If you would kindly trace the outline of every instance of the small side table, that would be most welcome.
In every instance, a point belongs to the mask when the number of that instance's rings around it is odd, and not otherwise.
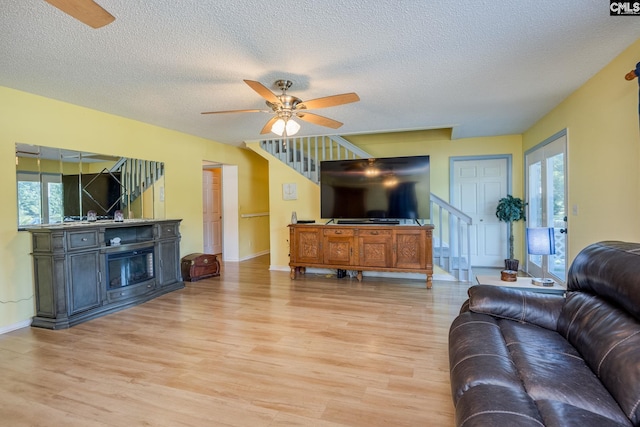
[[[518,277],[515,282],[502,281],[499,276],[479,275],[476,278],[478,284],[500,286],[516,289],[536,292],[540,293],[557,294],[563,294],[567,290],[556,282],[553,286],[545,287],[532,284],[531,277]]]

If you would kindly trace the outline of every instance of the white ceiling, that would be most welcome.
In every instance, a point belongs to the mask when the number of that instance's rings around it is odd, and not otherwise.
[[[260,138],[259,132],[270,116],[263,113],[200,115],[202,111],[267,108],[261,98],[241,80],[258,80],[275,91],[274,80],[285,78],[295,82],[289,93],[304,100],[353,91],[359,94],[361,102],[313,111],[346,124],[337,131],[303,122],[300,135],[369,133],[373,132],[453,127],[455,138],[522,133],[640,37],[640,17],[610,17],[607,0],[460,0],[452,2],[429,0],[235,0],[231,1],[193,0],[96,0],[117,19],[102,29],[91,29],[41,0],[3,0],[0,9],[0,85],[13,88],[234,145]]]

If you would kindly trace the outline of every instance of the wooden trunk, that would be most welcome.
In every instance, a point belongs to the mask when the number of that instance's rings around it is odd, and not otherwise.
[[[212,254],[193,253],[182,258],[181,265],[181,270],[184,281],[195,281],[209,277],[218,276],[220,275],[220,264],[216,256]]]

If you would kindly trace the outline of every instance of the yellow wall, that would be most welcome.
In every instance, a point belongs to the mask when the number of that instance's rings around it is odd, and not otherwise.
[[[514,195],[522,197],[522,163],[522,145],[521,136],[517,135],[451,140],[449,131],[437,130],[405,132],[351,136],[345,138],[375,157],[386,157],[420,155],[430,155],[431,191],[445,200],[449,201],[449,159],[453,156],[477,156],[507,154],[512,156]],[[273,269],[286,269],[289,261],[289,238],[287,226],[290,222],[292,211],[296,211],[298,219],[313,219],[320,223],[327,221],[320,218],[320,199],[319,186],[299,174],[274,157],[259,148],[258,143],[252,143],[248,146],[269,160],[270,199],[271,265]],[[286,183],[297,183],[298,200],[286,201],[282,199],[282,186]],[[521,241],[523,227],[516,226],[514,234],[517,241]],[[517,247],[516,256],[522,256],[521,248]]]
[[[320,207],[319,190],[318,186],[277,159],[261,149],[258,142],[250,142],[247,146],[266,158],[268,162],[269,184],[269,191],[267,195],[269,199],[269,212],[268,225],[270,233],[269,243],[270,247],[270,262],[272,268],[281,269],[288,269],[289,257],[289,231],[287,227],[290,223],[292,212],[295,211],[298,219],[312,219],[319,222]],[[286,183],[295,183],[297,187],[297,200],[283,200],[283,191],[281,186]]]
[[[640,40],[638,40],[575,92],[523,134],[523,144],[526,151],[566,127],[568,136],[568,209],[569,213],[568,262],[572,261],[580,250],[591,243],[604,240],[640,241],[640,146],[638,104],[638,79],[628,82],[623,78],[640,60]],[[577,216],[572,212],[577,207]]]
[[[269,250],[269,214],[268,162],[260,157],[260,161],[252,161],[252,170],[241,170],[238,174],[239,185],[242,190],[238,203],[238,207],[244,233],[247,238],[241,239],[238,243],[241,255],[239,261],[259,255],[267,254]],[[223,182],[224,176],[220,168],[212,168],[211,172],[218,175]],[[249,150],[243,149],[243,154],[251,154],[252,160],[256,160],[254,154]],[[224,181],[222,192],[225,192]]]
[[[520,135],[499,136],[482,138],[470,138],[454,140],[449,139],[449,133],[442,130],[428,130],[411,132],[352,136],[345,137],[351,142],[375,157],[385,157],[423,155],[430,155],[431,192],[449,202],[450,157],[468,156],[512,155],[513,179],[512,186],[515,196],[522,197],[522,143]]]
[[[0,86],[0,180],[4,183],[0,188],[0,197],[5,203],[0,204],[0,302],[0,329],[29,320],[34,313],[34,294],[30,253],[31,245],[28,232],[17,232],[16,184],[15,173],[15,146],[17,142],[165,162],[165,218],[181,218],[181,255],[202,251],[202,161],[207,160],[227,164],[238,165],[240,214],[244,212],[258,212],[268,210],[266,161],[251,151],[128,119],[6,88]],[[249,226],[249,220],[238,216],[240,242],[262,242],[268,240],[268,230]],[[240,244],[239,256],[244,259],[252,255],[248,245]]]

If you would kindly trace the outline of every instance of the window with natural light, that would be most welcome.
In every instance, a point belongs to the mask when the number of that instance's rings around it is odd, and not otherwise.
[[[21,227],[46,223],[55,223],[63,221],[63,193],[61,180],[61,176],[57,174],[48,174],[26,173],[22,172],[17,174],[18,225]],[[48,207],[44,212],[41,206],[46,206]]]

